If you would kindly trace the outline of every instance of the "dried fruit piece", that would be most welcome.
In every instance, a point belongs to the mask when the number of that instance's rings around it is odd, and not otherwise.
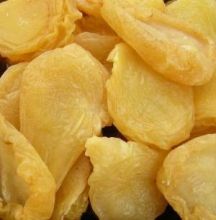
[[[91,171],[91,166],[89,162],[88,158],[83,155],[82,155],[68,173],[56,195],[56,201],[53,215],[51,219],[54,220],[64,219],[67,220],[75,220],[79,219],[82,214],[86,210],[88,203],[88,185],[87,181]]]
[[[1,169],[0,176],[0,218],[6,220],[48,220],[52,213],[54,205],[55,191],[56,190],[54,180],[47,168],[35,150],[21,133],[20,133],[13,127],[0,115],[0,137],[1,141],[0,148],[0,165]]]
[[[106,63],[106,60],[110,52],[114,47],[116,44],[120,42],[120,40],[117,36],[111,35],[104,35],[96,33],[84,32],[83,32],[76,36],[75,41],[76,43],[80,45],[87,50],[91,52],[94,57],[95,57],[104,64]]]
[[[212,220],[216,218],[216,199],[215,195],[216,191],[216,179],[214,175],[216,163],[216,134],[210,134],[212,135],[207,135],[196,138],[182,145],[170,152],[165,160],[161,169],[159,172],[157,180],[158,186],[160,190],[164,195],[170,204],[178,213],[182,219],[186,220],[199,219]]]
[[[105,68],[89,53],[76,44],[72,44],[66,47],[53,50],[45,53],[33,60],[24,71],[21,89],[20,106],[20,119],[21,131],[31,142],[35,147],[55,178],[58,188],[71,167],[78,158],[84,149],[84,144],[87,138],[92,136],[100,134],[102,127],[110,123],[110,119],[106,111],[106,103],[104,87],[106,77],[108,74]]]
[[[128,1],[114,0],[104,0],[101,13],[106,22],[110,25],[123,40],[133,47],[146,63],[152,67],[156,71],[168,79],[182,84],[191,85],[201,85],[208,82],[216,68],[215,60],[216,52],[216,47],[213,41],[200,33],[197,32],[188,25],[180,20],[175,19],[171,16],[167,15],[161,11],[152,7],[143,6],[141,7],[136,4],[128,4]]]
[[[115,33],[102,18],[96,18],[92,16],[85,16],[77,22],[78,24],[79,30],[80,28],[80,33],[83,32],[87,32],[96,33],[104,35],[116,35]]]
[[[174,146],[185,140],[190,136],[190,132],[194,123],[194,110],[192,89],[189,87],[181,85],[168,81],[149,68],[134,51],[125,44],[118,44],[109,57],[113,62],[113,69],[112,74],[107,83],[108,110],[114,121],[114,125],[119,129],[122,134],[130,139],[140,142],[150,144],[166,150],[170,149]]]
[[[76,0],[77,6],[80,11],[92,16],[99,17],[101,17],[100,13],[100,9],[102,5],[102,0]]]
[[[94,137],[89,139],[86,144],[86,155],[89,156],[94,168],[89,180],[90,190],[89,194],[92,207],[95,212],[101,220],[130,220],[134,219],[139,220],[152,220],[162,213],[166,205],[166,202],[156,187],[155,181],[157,172],[162,162],[164,157],[163,153],[149,148],[145,145],[140,144],[133,142],[125,142],[116,138],[104,138]]]
[[[204,34],[210,37],[216,42],[216,12],[215,14],[216,6],[216,0],[198,0],[200,1],[192,0],[178,0],[168,5],[167,12],[173,16],[183,20]],[[202,86],[194,87],[195,112],[195,127],[193,131],[194,135],[207,133],[211,132],[211,133],[215,130],[216,126],[216,100],[215,96],[216,90],[216,71],[215,71],[211,80],[206,84]]]
[[[81,13],[77,10],[73,1],[67,0],[39,0],[35,1],[23,0],[14,0],[10,1],[7,1],[0,4],[0,55],[8,58],[12,62],[16,62],[29,60],[43,52],[50,49],[67,44],[69,42],[71,42],[72,34],[75,28],[75,21],[81,17]]]
[[[177,0],[172,2],[166,7],[167,13],[174,17],[178,18],[186,22],[194,28],[206,35],[210,37],[215,41],[216,41],[216,12],[215,14],[216,8],[216,1],[214,0],[198,0],[200,1],[194,0]]]
[[[8,68],[5,72],[0,79],[0,111],[3,116],[12,124],[18,129],[19,129],[19,101],[20,85],[23,71],[27,65],[27,63],[21,63],[16,65],[15,65]]]

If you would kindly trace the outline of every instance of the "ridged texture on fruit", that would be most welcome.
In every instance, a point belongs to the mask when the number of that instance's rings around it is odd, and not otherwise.
[[[54,211],[53,215],[51,219],[52,220],[57,220],[61,219],[68,220],[78,220],[86,209],[88,205],[88,178],[90,174],[91,170],[91,165],[88,158],[83,155],[81,155],[77,162],[75,164],[68,173],[56,195],[56,199]]]
[[[214,42],[203,34],[198,32],[186,23],[169,15],[155,7],[150,7],[145,4],[141,5],[132,3],[128,0],[124,1],[120,0],[104,0],[101,12],[104,19],[116,32],[121,38],[133,48],[134,48],[144,61],[156,71],[168,79],[186,85],[201,85],[208,82],[216,68],[215,55],[216,57],[216,47]]]
[[[104,138],[94,137],[89,139],[86,144],[86,155],[90,157],[91,162],[93,165],[93,172],[90,177],[89,181],[90,189],[89,195],[91,204],[95,212],[100,220],[153,220],[163,212],[166,206],[166,202],[158,190],[155,183],[156,179],[156,174],[164,158],[164,153],[153,150],[145,145],[139,144],[135,142],[125,142],[116,138]]]
[[[110,58],[113,62],[113,68],[111,77],[107,82],[107,88],[108,110],[114,122],[115,126],[119,129],[122,134],[132,140],[156,146],[167,150],[187,139],[190,135],[191,130],[194,124],[194,109],[192,88],[187,86],[180,85],[170,81],[168,81],[156,73],[144,63],[142,59],[128,46],[124,43],[117,45],[110,55]]]
[[[162,167],[159,172],[157,180],[158,187],[172,207],[176,210],[183,220],[199,220],[203,219],[208,220],[212,220],[216,219],[216,178],[214,174],[216,165],[216,134],[212,134],[210,135],[200,136],[180,146],[169,153],[164,162]]]
[[[81,18],[81,13],[77,10],[73,1],[69,0],[39,0],[35,1],[25,0],[14,0],[10,1],[6,1],[0,4],[0,55],[7,58],[12,62],[17,62],[29,60],[48,50],[68,44],[73,38],[73,32],[75,29],[75,21]]]
[[[78,158],[84,149],[84,145],[87,138],[93,135],[99,135],[102,127],[110,123],[110,119],[106,110],[106,105],[105,82],[108,74],[105,68],[88,52],[76,44],[72,44],[67,47],[46,52],[32,61],[23,73],[23,78],[21,87],[20,104],[20,120],[21,130],[37,150],[42,158],[48,166],[51,172],[55,178],[58,186],[59,187],[66,174]]]
[[[210,37],[216,42],[216,0],[198,0],[200,1],[192,0],[177,0],[167,6],[167,12],[171,15],[178,18],[183,20],[196,29],[206,35]],[[206,84],[202,86],[194,87],[195,112],[195,127],[193,131],[194,135],[201,134],[211,132],[216,129],[216,95],[215,97],[216,91],[216,71],[215,71],[210,81]],[[215,63],[216,61],[216,55],[215,57]]]
[[[55,186],[55,182],[50,172],[35,150],[21,133],[20,133],[0,115],[0,165],[1,169],[0,176],[0,218],[4,220],[48,220],[52,213],[54,205],[55,193],[56,189]]]
[[[19,130],[20,125],[19,124],[19,101],[20,87],[22,76],[23,70],[24,72],[26,65],[27,67],[27,63],[19,63],[21,64],[14,65],[8,68],[2,76],[1,75],[0,82],[0,111],[3,116],[14,126]]]

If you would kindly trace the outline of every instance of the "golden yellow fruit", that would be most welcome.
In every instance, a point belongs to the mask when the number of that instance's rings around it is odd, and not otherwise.
[[[54,180],[52,176],[43,162],[35,150],[21,133],[20,133],[0,115],[0,164],[1,168],[0,179],[0,218],[4,220],[48,220],[52,213],[54,205],[55,193],[56,190]]]
[[[12,62],[17,62],[30,60],[45,51],[59,46],[63,46],[69,42],[71,42],[73,32],[75,28],[75,21],[81,18],[81,13],[77,10],[73,1],[67,0],[39,0],[35,1],[23,0],[14,0],[10,1],[6,1],[0,4],[0,56],[8,58]]]
[[[19,63],[21,64],[14,65],[8,68],[5,72],[1,77],[0,80],[0,111],[3,116],[14,126],[18,129],[19,129],[19,99],[20,87],[22,76],[22,74],[25,69],[27,65],[27,63]]]
[[[166,205],[166,201],[165,200],[158,190],[155,183],[156,179],[156,174],[164,158],[164,153],[152,149],[144,145],[133,142],[125,142],[116,138],[103,138],[95,137],[88,139],[86,145],[86,155],[89,156],[93,166],[93,172],[90,176],[89,182],[90,188],[89,197],[93,209],[98,216],[100,220],[152,220],[162,213]]]
[[[75,37],[75,42],[87,50],[91,52],[91,54],[101,62],[104,64],[105,64],[109,54],[116,44],[120,42],[120,40],[117,36],[111,35],[103,35],[98,33],[82,32]]]
[[[214,42],[203,34],[199,33],[181,20],[178,20],[155,7],[149,7],[145,5],[133,4],[128,4],[128,1],[116,0],[104,0],[101,12],[104,19],[116,32],[121,38],[133,48],[134,48],[144,61],[156,71],[168,79],[186,85],[201,85],[206,83],[211,79],[212,75],[216,68],[215,55],[216,57],[216,47]]]
[[[83,155],[81,155],[77,162],[75,164],[70,170],[67,175],[62,184],[56,195],[56,201],[53,215],[51,219],[52,220],[57,220],[61,219],[70,220],[78,220],[86,209],[88,204],[88,185],[87,181],[91,171],[91,165],[88,159],[88,158]]]
[[[178,18],[186,22],[194,28],[206,35],[210,37],[216,42],[216,12],[215,14],[216,8],[216,1],[214,0],[178,0],[171,2],[166,8],[167,13],[174,17]]]
[[[100,11],[102,4],[102,0],[76,0],[77,6],[80,11],[85,13],[86,14],[91,15],[97,17],[101,17],[100,12]]]
[[[216,219],[216,179],[214,174],[216,163],[216,134],[211,134],[196,138],[180,146],[169,153],[164,162],[163,165],[158,174],[157,183],[159,188],[171,206],[176,210],[183,220],[195,220],[199,219],[212,220]]]
[[[96,33],[104,35],[116,35],[115,33],[102,18],[96,18],[92,16],[85,16],[77,22],[77,26],[80,28],[79,33],[83,32],[87,32]]]
[[[108,110],[114,122],[114,124],[124,136],[128,137],[129,139],[155,146],[167,150],[187,139],[190,135],[191,130],[194,124],[194,109],[192,88],[174,83],[165,79],[156,73],[144,63],[142,59],[128,46],[122,43],[116,46],[116,48],[111,53],[110,58],[113,62],[113,68],[111,77],[107,82],[107,88]]]
[[[37,150],[55,178],[58,188],[67,173],[83,151],[85,142],[87,138],[93,135],[99,135],[102,127],[110,123],[110,119],[106,110],[105,81],[108,74],[105,68],[88,52],[76,44],[72,44],[64,48],[61,48],[46,52],[32,61],[27,67],[23,74],[20,99],[20,121],[21,131],[30,141]]]
[[[198,0],[200,1],[192,0],[177,0],[167,6],[167,13],[173,16],[183,20],[196,29],[206,35],[210,37],[216,42],[216,0]],[[211,132],[216,129],[216,100],[215,96],[216,90],[216,70],[211,79],[206,85],[194,87],[195,114],[195,127],[193,131],[195,135],[199,134],[203,134]]]

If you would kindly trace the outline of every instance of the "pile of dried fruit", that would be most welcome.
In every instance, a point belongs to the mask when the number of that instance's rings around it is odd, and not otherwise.
[[[214,172],[216,163],[216,0],[176,0],[166,4],[161,0],[7,0],[0,3],[0,59],[6,60],[8,67],[0,79],[0,220],[79,220],[89,203],[100,220],[153,220],[164,212],[167,204],[171,205],[183,220],[216,220],[216,179]],[[113,124],[120,133],[114,137],[103,137],[102,129]]]

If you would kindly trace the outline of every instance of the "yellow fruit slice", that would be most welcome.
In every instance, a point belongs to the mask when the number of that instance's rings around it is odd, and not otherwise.
[[[160,190],[164,195],[169,203],[178,213],[182,219],[189,220],[201,219],[212,220],[216,218],[216,199],[215,195],[216,191],[216,178],[214,174],[216,163],[216,134],[210,134],[212,135],[207,135],[196,138],[182,145],[170,152],[165,160],[161,169],[159,172],[157,180],[158,186]]]
[[[106,107],[105,90],[104,86],[107,73],[106,69],[89,53],[76,44],[72,44],[64,48],[56,49],[45,53],[32,61],[24,71],[21,89],[20,106],[20,119],[21,131],[30,141],[35,147],[55,178],[58,188],[71,167],[78,158],[84,149],[84,145],[87,138],[93,135],[99,135],[103,126],[110,123],[109,117],[106,111]]]
[[[83,155],[82,155],[68,173],[56,195],[56,201],[53,215],[51,219],[52,220],[56,220],[63,219],[68,220],[78,220],[82,214],[86,210],[88,203],[88,185],[87,181],[91,171],[91,166],[89,162],[88,158]]]
[[[216,1],[214,0],[177,0],[172,2],[166,7],[167,13],[174,17],[178,18],[186,22],[194,28],[206,35],[210,37],[215,41],[216,41],[216,12],[215,14],[216,8]]]
[[[0,164],[1,168],[0,179],[0,218],[4,220],[48,220],[52,213],[54,205],[55,191],[56,190],[54,180],[47,168],[35,150],[21,133],[20,133],[5,120],[1,114],[0,116]]]
[[[160,152],[151,149],[144,145],[133,142],[125,142],[116,138],[104,138],[95,137],[88,139],[86,145],[86,155],[89,156],[94,168],[89,180],[90,190],[89,194],[92,207],[95,212],[101,220],[133,220],[152,220],[162,213],[166,205],[166,202],[156,187],[155,181],[156,179],[156,174],[164,158],[164,154]]]
[[[106,63],[106,59],[107,59],[109,54],[116,44],[120,42],[120,40],[117,36],[111,35],[104,35],[96,33],[85,32],[81,32],[83,33],[78,34],[75,39],[75,42],[87,50],[90,51],[93,56],[103,63]]]
[[[26,66],[27,66],[27,63],[21,63],[16,65],[15,65],[8,68],[5,72],[0,79],[0,111],[3,116],[13,125],[18,129],[19,129],[19,97],[21,80],[23,71],[24,71]]]
[[[171,15],[178,18],[183,20],[193,27],[195,28],[204,34],[212,38],[216,43],[216,12],[215,14],[216,6],[216,0],[198,0],[200,1],[192,0],[177,0],[167,6],[167,12]],[[195,112],[195,127],[193,133],[198,134],[204,134],[209,132],[209,130],[215,130],[216,126],[216,100],[215,96],[216,88],[216,70],[211,79],[206,85],[200,86],[194,88]]]
[[[96,17],[100,17],[101,15],[100,16],[100,11],[102,4],[102,0],[76,0],[77,6],[80,11],[86,13],[84,14],[90,15]]]
[[[156,71],[168,79],[186,85],[201,85],[208,82],[216,68],[215,58],[216,54],[216,47],[214,42],[210,39],[193,29],[188,25],[180,20],[178,20],[153,7],[142,6],[135,4],[128,4],[128,1],[114,0],[104,0],[101,13],[106,22],[112,27],[121,38],[133,48],[134,48],[144,61]]]
[[[122,134],[132,140],[156,146],[163,149],[169,150],[174,146],[185,140],[190,136],[190,132],[194,123],[194,110],[192,89],[189,87],[181,85],[168,81],[156,73],[146,65],[136,53],[124,43],[115,46],[117,47],[111,53],[110,58],[113,62],[113,67],[112,74],[107,83],[108,110],[116,126]]]
[[[7,58],[12,62],[18,62],[32,59],[34,57],[47,50],[64,45],[70,41],[71,41],[71,35],[75,28],[74,22],[82,16],[75,7],[75,5],[72,1],[66,0],[39,0],[35,1],[23,0],[10,0],[12,1],[7,1],[0,4],[0,55]]]

